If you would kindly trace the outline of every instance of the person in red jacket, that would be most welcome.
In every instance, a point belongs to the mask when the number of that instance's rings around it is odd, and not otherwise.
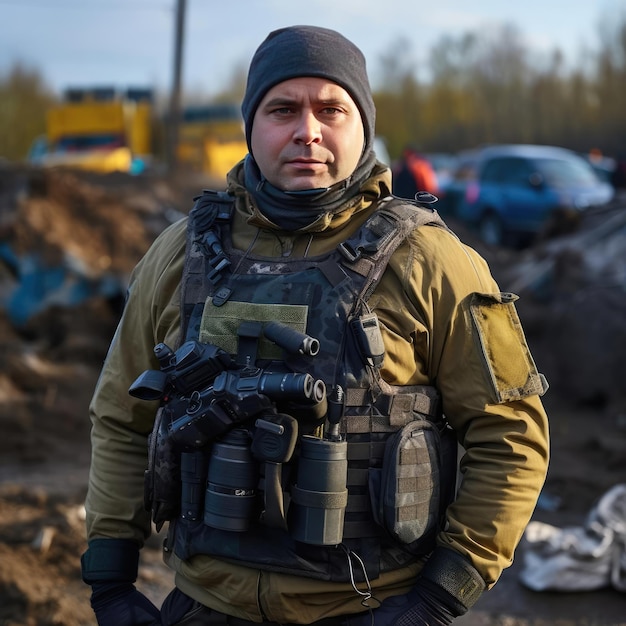
[[[435,170],[429,160],[414,146],[408,145],[403,151],[400,159],[393,169],[393,194],[399,197],[414,199],[416,193],[422,191],[437,195],[439,189],[437,177]]]

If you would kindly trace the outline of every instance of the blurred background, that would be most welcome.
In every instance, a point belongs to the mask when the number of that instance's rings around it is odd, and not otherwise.
[[[89,400],[121,311],[130,271],[163,228],[185,215],[202,188],[223,188],[225,174],[246,152],[239,106],[244,92],[247,66],[258,44],[276,27],[307,23],[339,29],[366,54],[377,110],[377,156],[394,170],[394,194],[409,198],[426,191],[439,198],[434,206],[463,241],[476,248],[488,261],[502,290],[519,294],[518,309],[535,361],[552,385],[545,398],[552,424],[552,464],[533,520],[556,528],[584,528],[602,495],[625,482],[626,390],[623,381],[626,352],[626,0],[527,0],[523,2],[443,0],[437,3],[362,0],[293,2],[270,0],[0,0],[0,473],[0,625],[94,624],[87,587],[80,581],[79,556],[85,548],[83,503],[89,463]],[[467,625],[625,624],[623,587],[607,575],[589,583],[580,571],[577,590],[529,589],[529,543],[523,541],[514,564],[462,621]],[[157,603],[173,584],[161,561],[157,533],[142,554],[139,584]],[[626,579],[625,538],[617,533],[605,546]],[[615,519],[626,529],[626,503]]]
[[[183,125],[185,146],[176,148],[189,160],[190,122],[236,119],[245,84],[246,68],[255,48],[271,29],[295,23],[310,23],[338,28],[362,48],[366,55],[378,112],[378,131],[393,161],[410,142],[425,152],[447,155],[488,143],[555,144],[590,156],[604,169],[611,169],[612,163],[601,158],[623,158],[623,132],[626,4],[623,0],[504,3],[492,0],[471,3],[449,0],[435,6],[392,0],[380,11],[373,3],[313,1],[301,6],[282,1],[221,3],[211,0],[1,0],[0,5],[0,87],[3,105],[0,121],[0,156],[11,162],[42,158],[44,137],[50,142],[49,150],[78,149],[67,142],[87,133],[84,127],[60,129],[60,120],[46,122],[51,108],[82,98],[151,103],[145,115],[152,123],[150,138],[136,139],[133,155],[163,162],[168,152],[168,125]],[[445,170],[450,163],[439,156],[437,166]]]

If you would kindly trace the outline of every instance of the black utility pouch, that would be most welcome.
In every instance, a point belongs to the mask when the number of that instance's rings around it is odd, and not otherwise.
[[[423,419],[416,419],[391,436],[386,444],[382,468],[370,469],[369,486],[374,520],[396,540],[418,553],[422,553],[426,547],[424,543],[431,543],[442,522],[445,510],[454,495],[456,478],[456,439],[453,432],[446,428],[439,429],[434,423]]]
[[[174,446],[168,432],[168,426],[172,420],[172,416],[168,406],[161,406],[158,411],[153,430],[149,436],[149,446],[148,467],[144,474],[144,505],[146,510],[152,512],[152,519],[159,531],[163,523],[177,517],[180,511],[182,484],[181,486],[180,453]]]

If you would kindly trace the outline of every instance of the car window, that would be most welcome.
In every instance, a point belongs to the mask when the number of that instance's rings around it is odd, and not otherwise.
[[[536,162],[547,183],[558,186],[577,184],[592,184],[598,182],[598,178],[591,166],[582,160],[572,159],[541,159]]]
[[[474,155],[462,155],[457,158],[451,178],[455,181],[460,182],[465,182],[475,180],[477,167],[477,157]]]
[[[525,159],[517,157],[499,157],[492,159],[484,165],[481,178],[485,182],[490,182],[504,184],[525,185],[529,183],[529,178],[533,171],[531,164]]]

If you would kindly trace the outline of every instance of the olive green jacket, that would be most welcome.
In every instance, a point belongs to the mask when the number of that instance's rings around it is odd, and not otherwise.
[[[515,549],[532,514],[547,472],[549,450],[547,417],[539,397],[546,387],[534,364],[517,315],[512,294],[501,294],[484,259],[444,228],[425,225],[417,229],[396,252],[368,304],[380,319],[386,353],[381,375],[392,385],[434,384],[442,395],[443,409],[463,449],[460,464],[461,478],[457,498],[447,511],[447,525],[437,542],[468,557],[490,587],[511,563]],[[130,538],[142,543],[150,532],[150,517],[143,507],[143,477],[147,462],[147,441],[158,404],[135,399],[128,394],[129,385],[146,369],[159,369],[152,349],[159,341],[177,347],[180,323],[180,284],[184,261],[186,217],[163,232],[133,271],[129,286],[128,301],[105,362],[90,408],[92,424],[92,463],[86,504],[88,538]],[[168,553],[165,560],[177,571],[176,583],[183,591],[214,609],[254,621],[309,623],[325,617],[362,611],[361,599],[348,584],[327,582],[250,569],[201,555],[185,562]],[[375,209],[377,200],[389,194],[390,171],[380,165],[357,198],[349,200],[342,214],[321,217],[313,226],[291,234],[279,231],[255,209],[240,183],[241,163],[228,176],[228,190],[237,197],[232,239],[237,248],[266,256],[317,255],[330,250],[349,236]],[[384,575],[370,582],[377,598],[408,591],[422,563]]]

